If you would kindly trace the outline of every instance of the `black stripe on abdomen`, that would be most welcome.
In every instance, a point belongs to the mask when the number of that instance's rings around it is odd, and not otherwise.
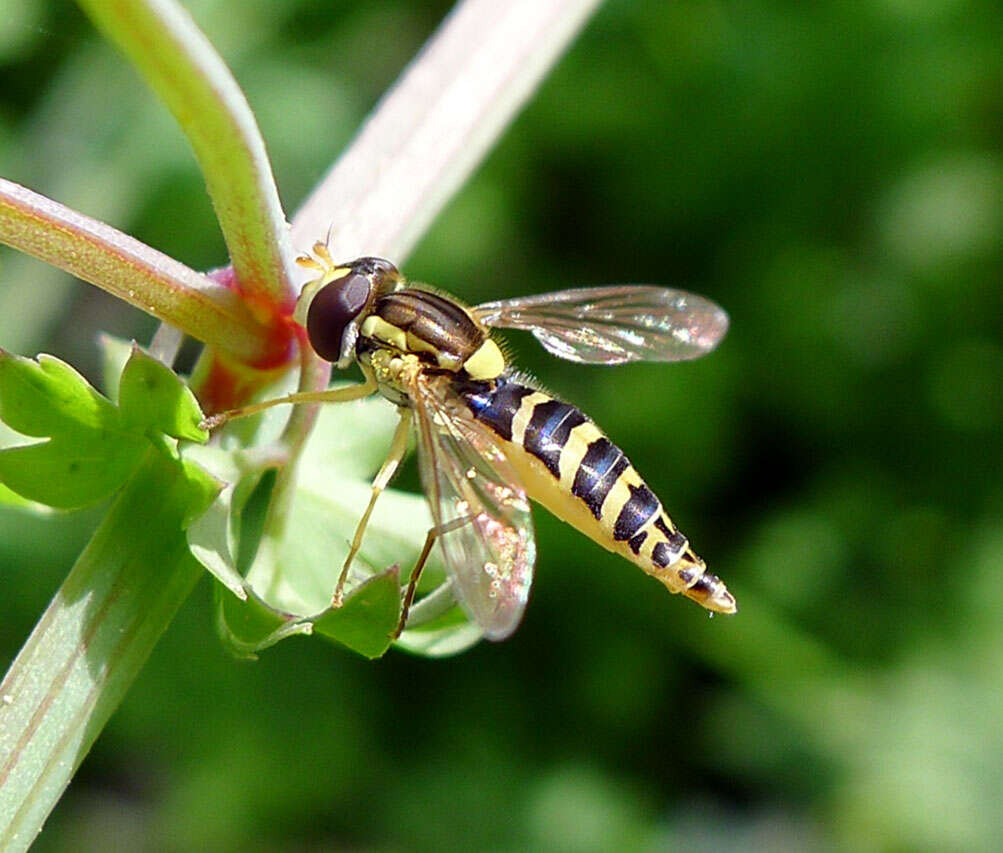
[[[518,412],[523,398],[533,393],[533,389],[502,378],[492,381],[473,381],[457,382],[456,389],[467,404],[476,419],[488,425],[500,436],[509,442],[512,437],[512,424],[514,416]]]
[[[608,494],[629,463],[622,451],[603,436],[589,445],[576,473],[572,487],[572,493],[586,504],[596,519],[600,519],[602,514],[602,506]]]
[[[643,484],[636,485],[629,485],[630,497],[623,506],[615,522],[613,534],[615,540],[619,541],[632,539],[651,518],[655,514],[660,511],[660,502],[647,486]]]
[[[677,560],[687,545],[686,537],[677,530],[668,534],[664,541],[658,543],[652,551],[652,560],[656,566],[664,568]],[[664,529],[664,524],[659,525],[656,521],[656,525]]]
[[[585,416],[573,406],[552,399],[537,404],[534,408],[523,438],[523,447],[538,458],[556,478],[560,478],[560,459],[562,451],[568,440],[571,432],[574,428],[585,422]]]

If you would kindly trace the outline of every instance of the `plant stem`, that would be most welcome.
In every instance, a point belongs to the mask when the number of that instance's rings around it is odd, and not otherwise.
[[[0,242],[6,243],[96,285],[148,313],[244,361],[255,362],[269,357],[267,330],[254,317],[235,291],[215,282],[124,233],[10,181],[0,178]]]
[[[349,147],[302,206],[293,219],[293,240],[304,249],[331,230],[331,251],[339,261],[374,254],[401,263],[438,212],[481,160],[599,3],[594,0],[466,0],[458,5],[386,95]]]
[[[264,143],[246,98],[220,56],[183,7],[172,0],[77,0],[94,22],[129,58],[174,115],[198,158],[242,292],[289,309],[294,298],[290,278],[294,268],[291,243]]]
[[[112,506],[106,518],[49,605],[0,685],[0,850],[26,850],[75,771],[176,612],[203,572],[188,550],[181,524],[189,509],[189,488],[178,463],[159,451],[154,449]]]

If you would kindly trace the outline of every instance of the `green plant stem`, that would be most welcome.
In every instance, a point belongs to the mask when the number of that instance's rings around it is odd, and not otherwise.
[[[245,293],[289,306],[294,297],[290,279],[294,269],[292,246],[263,140],[244,94],[221,58],[184,8],[171,0],[78,0],[79,4],[109,39],[119,46],[173,114],[193,147],[211,196],[238,281]]]
[[[269,356],[268,331],[254,317],[248,306],[241,301],[239,294],[104,223],[94,220],[13,182],[0,178],[0,241],[43,260],[97,286],[190,335],[249,363]]]
[[[319,404],[295,406],[281,436],[281,441],[288,451],[288,455],[279,469],[264,529],[274,535],[279,534],[283,527],[292,501],[296,478],[296,466],[319,412]],[[301,352],[301,367],[297,390],[303,392],[323,390],[329,384],[333,365],[321,359],[308,347],[302,347]]]
[[[153,450],[119,497],[46,610],[0,685],[0,851],[27,850],[75,771],[176,612],[203,572],[189,552],[181,526],[189,510],[190,488],[178,464],[159,450]]]

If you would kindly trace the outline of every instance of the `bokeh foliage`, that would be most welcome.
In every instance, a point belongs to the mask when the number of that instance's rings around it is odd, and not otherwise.
[[[696,364],[592,369],[556,362],[527,337],[509,336],[521,364],[590,414],[625,448],[702,554],[739,597],[739,616],[715,620],[538,511],[540,567],[526,622],[512,640],[438,663],[395,654],[374,665],[317,641],[289,640],[247,665],[233,662],[214,639],[208,582],[196,591],[95,747],[36,849],[593,849],[902,849],[987,848],[1003,834],[998,798],[1003,782],[1003,628],[997,614],[1003,599],[1003,294],[1002,11],[991,0],[828,0],[816,3],[610,0],[484,166],[446,211],[405,268],[469,301],[620,280],[684,285],[714,298],[730,311],[733,329],[721,351]],[[0,22],[0,173],[125,230],[199,269],[224,262],[222,244],[193,159],[166,112],[68,1],[6,0]],[[192,0],[186,3],[234,70],[259,118],[286,205],[292,210],[449,7],[440,1]],[[35,261],[0,252],[0,346],[27,355],[48,350],[97,377],[97,331],[148,337],[149,319]],[[34,518],[12,508],[0,513],[0,660],[12,658],[87,536],[91,513]]]

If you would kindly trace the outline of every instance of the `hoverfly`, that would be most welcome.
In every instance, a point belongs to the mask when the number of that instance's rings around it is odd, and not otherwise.
[[[574,362],[611,365],[640,360],[675,361],[697,358],[713,349],[727,330],[727,315],[709,300],[678,290],[632,285],[581,288],[466,307],[452,297],[406,281],[390,261],[366,256],[346,264],[334,263],[324,243],[297,261],[320,275],[304,287],[295,312],[317,354],[342,369],[357,361],[365,378],[361,384],[323,391],[292,394],[226,412],[206,420],[209,427],[283,403],[348,401],[379,393],[396,406],[400,419],[387,457],[373,483],[371,499],[360,520],[333,595],[333,605],[340,605],[344,586],[374,507],[405,455],[412,426],[417,433],[420,474],[434,523],[405,590],[398,634],[403,630],[420,574],[434,543],[438,541],[458,602],[491,640],[504,639],[516,629],[527,601],[536,556],[528,496],[608,550],[620,554],[663,583],[671,592],[684,594],[712,612],[735,613],[735,598],[694,552],[625,455],[577,408],[554,398],[512,369],[491,334],[492,327],[529,330],[551,354]]]

